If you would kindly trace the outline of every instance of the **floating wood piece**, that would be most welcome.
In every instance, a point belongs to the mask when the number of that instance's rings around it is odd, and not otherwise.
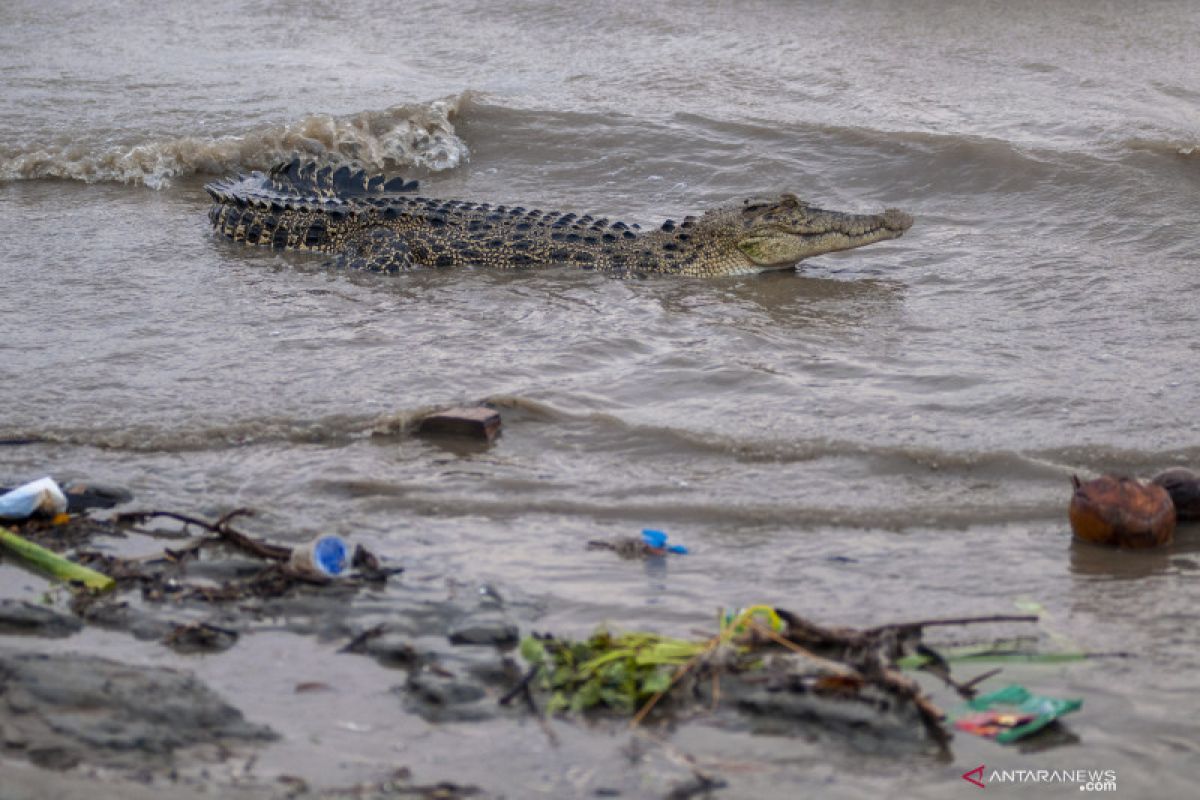
[[[435,412],[423,418],[419,424],[417,434],[428,436],[458,436],[469,437],[489,442],[493,441],[500,431],[501,417],[497,411],[483,406],[475,407],[455,407]]]

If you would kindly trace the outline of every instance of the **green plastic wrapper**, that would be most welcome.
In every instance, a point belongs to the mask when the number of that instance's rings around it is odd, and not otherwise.
[[[1001,743],[1010,743],[1026,737],[1042,729],[1061,716],[1081,708],[1083,701],[1079,699],[1063,699],[1034,694],[1024,687],[1015,684],[975,698],[951,713],[956,729],[993,739]]]

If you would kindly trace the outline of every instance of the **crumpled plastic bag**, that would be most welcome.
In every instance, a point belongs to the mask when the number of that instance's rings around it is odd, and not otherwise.
[[[26,519],[38,513],[51,517],[67,512],[68,500],[59,485],[50,477],[44,477],[16,488],[0,496],[0,519],[10,521]]]

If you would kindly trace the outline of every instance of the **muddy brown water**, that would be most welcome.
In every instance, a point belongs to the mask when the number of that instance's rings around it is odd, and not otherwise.
[[[408,566],[396,590],[474,591],[484,583],[529,603],[539,628],[582,634],[601,622],[677,633],[712,625],[716,607],[774,602],[824,621],[860,625],[935,615],[1008,612],[1027,600],[1043,606],[1051,626],[1088,651],[1132,651],[1138,658],[1008,669],[1006,677],[1086,701],[1069,726],[1077,744],[1028,754],[957,736],[954,763],[866,754],[840,744],[688,726],[673,741],[699,757],[756,765],[731,776],[730,797],[871,796],[896,787],[914,796],[957,797],[967,768],[1114,769],[1122,797],[1187,797],[1196,783],[1200,532],[1187,526],[1163,553],[1115,553],[1068,545],[1069,475],[1199,466],[1197,355],[1200,13],[1193,3],[919,3],[557,4],[553,3],[213,3],[5,3],[0,9],[0,440],[0,478],[83,477],[131,487],[140,505],[212,513],[247,504],[261,510],[257,530],[292,541],[332,529]],[[788,190],[827,207],[865,212],[898,205],[918,220],[903,239],[805,262],[793,273],[710,281],[670,279],[625,282],[563,268],[540,272],[432,271],[392,277],[331,273],[313,259],[238,248],[209,234],[203,182],[228,171],[264,168],[291,152],[336,153],[421,179],[427,194],[604,214],[645,226],[741,197]],[[619,734],[563,726],[564,747],[552,750],[532,725],[426,725],[387,700],[395,675],[286,633],[253,636],[220,656],[184,659],[157,646],[90,631],[55,645],[148,663],[184,665],[284,740],[264,750],[259,767],[346,781],[401,762],[427,780],[454,778],[513,796],[583,796],[629,770]],[[490,398],[506,417],[503,436],[489,450],[465,452],[391,433],[424,409]],[[695,552],[655,571],[582,550],[584,541],[659,526]],[[0,566],[5,596],[38,595],[40,580]],[[299,699],[290,688],[305,680],[355,687]],[[1075,784],[1025,788],[1028,792],[1075,797]],[[659,789],[651,769],[627,779]]]

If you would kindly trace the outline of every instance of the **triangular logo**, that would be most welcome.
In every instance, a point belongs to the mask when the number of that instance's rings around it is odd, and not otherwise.
[[[986,766],[982,764],[977,767],[963,774],[961,777],[971,783],[981,788],[986,788],[983,779],[983,774]]]

